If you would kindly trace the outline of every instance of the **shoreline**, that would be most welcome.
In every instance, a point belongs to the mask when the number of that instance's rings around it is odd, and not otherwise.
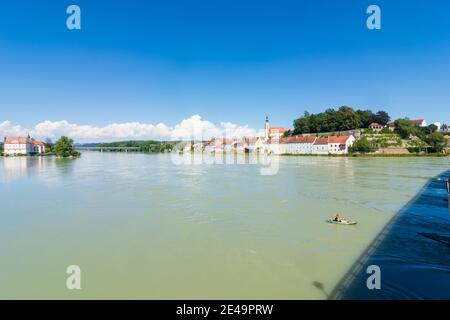
[[[305,156],[318,157],[343,157],[354,158],[358,157],[365,158],[369,158],[400,157],[398,158],[405,157],[419,157],[417,158],[424,157],[449,157],[450,155],[450,154],[342,154],[338,155],[328,154],[324,155],[316,154],[281,154],[281,156],[294,157],[301,157]]]
[[[445,252],[446,247],[442,243],[434,242],[421,235],[425,231],[434,235],[438,233],[444,234],[448,233],[448,228],[450,207],[447,203],[450,199],[450,194],[447,195],[448,199],[444,201],[444,193],[448,194],[443,182],[450,177],[450,170],[447,170],[427,180],[420,190],[399,210],[394,214],[379,233],[352,265],[337,284],[328,297],[329,300],[405,299],[421,298],[446,299],[450,297],[445,283],[448,279],[446,274],[439,271],[438,265],[448,266],[448,257],[438,253],[441,251]],[[379,266],[380,270],[384,270],[382,281],[389,288],[402,288],[402,292],[391,290],[384,292],[380,290],[368,290],[367,285],[367,278],[366,267],[372,265]],[[426,277],[441,277],[443,284],[430,293]],[[410,278],[423,279],[417,287],[416,283],[411,287]],[[406,276],[400,277],[398,268],[402,269]],[[417,220],[415,225],[410,225],[413,219]],[[402,250],[406,247],[410,247],[407,251]],[[436,219],[429,222],[430,217]],[[428,248],[424,251],[420,248]],[[399,260],[403,261],[399,266]]]
[[[280,154],[275,156],[290,157],[328,157],[333,158],[337,157],[350,158],[422,158],[433,157],[437,158],[446,157],[450,157],[450,154]],[[54,154],[37,154],[35,155],[0,155],[0,158],[21,158],[26,157],[33,158],[38,157],[57,156]],[[138,151],[134,152],[108,151],[108,153],[128,153],[151,154],[167,154],[167,152],[142,152]],[[245,155],[245,153],[224,152],[223,155],[239,155],[237,154]],[[260,155],[268,155],[263,153],[254,153]],[[196,153],[199,154],[204,154],[202,153]],[[195,154],[195,152],[192,153]]]

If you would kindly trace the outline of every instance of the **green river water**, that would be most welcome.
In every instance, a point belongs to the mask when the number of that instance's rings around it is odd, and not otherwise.
[[[168,154],[156,154],[83,152],[81,159],[63,160],[52,157],[34,157],[0,158],[0,298],[85,299],[324,299],[359,255],[394,214],[417,193],[427,180],[450,167],[450,158],[356,158],[334,157],[280,157],[278,172],[273,175],[261,175],[258,164],[214,164],[177,165]],[[80,265],[82,290],[66,289],[66,268],[70,265]],[[359,222],[356,226],[331,225],[324,222],[336,211]]]

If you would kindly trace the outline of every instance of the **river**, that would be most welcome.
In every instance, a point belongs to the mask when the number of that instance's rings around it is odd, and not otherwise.
[[[424,158],[279,157],[276,175],[261,175],[261,165],[246,162],[230,164],[210,163],[178,165],[169,154],[157,154],[84,152],[79,159],[64,160],[51,157],[34,157],[0,158],[0,252],[0,298],[55,299],[325,299],[330,292],[356,259],[394,214],[417,193],[428,180],[450,167],[450,158]],[[81,267],[82,290],[67,290],[66,285],[66,269],[70,264]],[[337,211],[359,223],[355,226],[341,226],[324,223]]]

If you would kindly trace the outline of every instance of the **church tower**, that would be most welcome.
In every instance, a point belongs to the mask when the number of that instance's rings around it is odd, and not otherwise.
[[[265,125],[265,140],[267,141],[269,138],[269,130],[270,128],[268,116],[266,116]]]

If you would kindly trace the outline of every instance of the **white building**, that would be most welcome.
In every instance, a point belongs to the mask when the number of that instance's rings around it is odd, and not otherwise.
[[[432,125],[436,126],[438,132],[439,131],[440,131],[442,126],[443,125],[439,122],[432,123],[434,124]]]
[[[349,147],[352,146],[355,141],[355,137],[352,135],[348,136],[331,136],[327,138],[328,140],[328,150],[329,154],[347,154],[348,152]]]
[[[293,137],[281,138],[277,144],[276,140],[272,143],[270,145],[269,149],[275,154],[312,154],[313,144],[317,138],[314,136],[309,136],[305,137],[302,136],[298,137]]]
[[[428,126],[428,125],[425,119],[418,119],[414,120],[411,120],[412,124],[419,127],[424,127]]]
[[[424,127],[428,126],[428,125],[425,119],[414,119],[416,120],[411,120],[411,123],[415,126],[420,127]],[[390,128],[392,130],[394,130],[395,126],[395,122],[388,122],[386,126]]]
[[[381,131],[385,126],[375,122],[374,122],[369,125],[369,128],[377,132]]]
[[[4,138],[4,155],[19,155],[40,154],[45,153],[45,144],[41,141],[35,140],[29,137],[8,137]]]
[[[244,145],[245,145],[248,152],[254,152],[261,153],[268,152],[268,145],[263,137],[247,137],[245,138],[244,139]]]
[[[317,138],[314,142],[312,148],[312,154],[323,155],[325,155],[330,154],[329,149],[328,142],[328,138]]]
[[[279,142],[270,140],[270,142],[267,146],[269,151],[275,154],[315,154],[319,155],[338,154],[347,154],[350,146],[354,144],[355,138],[352,134],[348,136],[331,136],[323,138],[318,138],[315,136],[297,136],[284,138],[280,138]]]

